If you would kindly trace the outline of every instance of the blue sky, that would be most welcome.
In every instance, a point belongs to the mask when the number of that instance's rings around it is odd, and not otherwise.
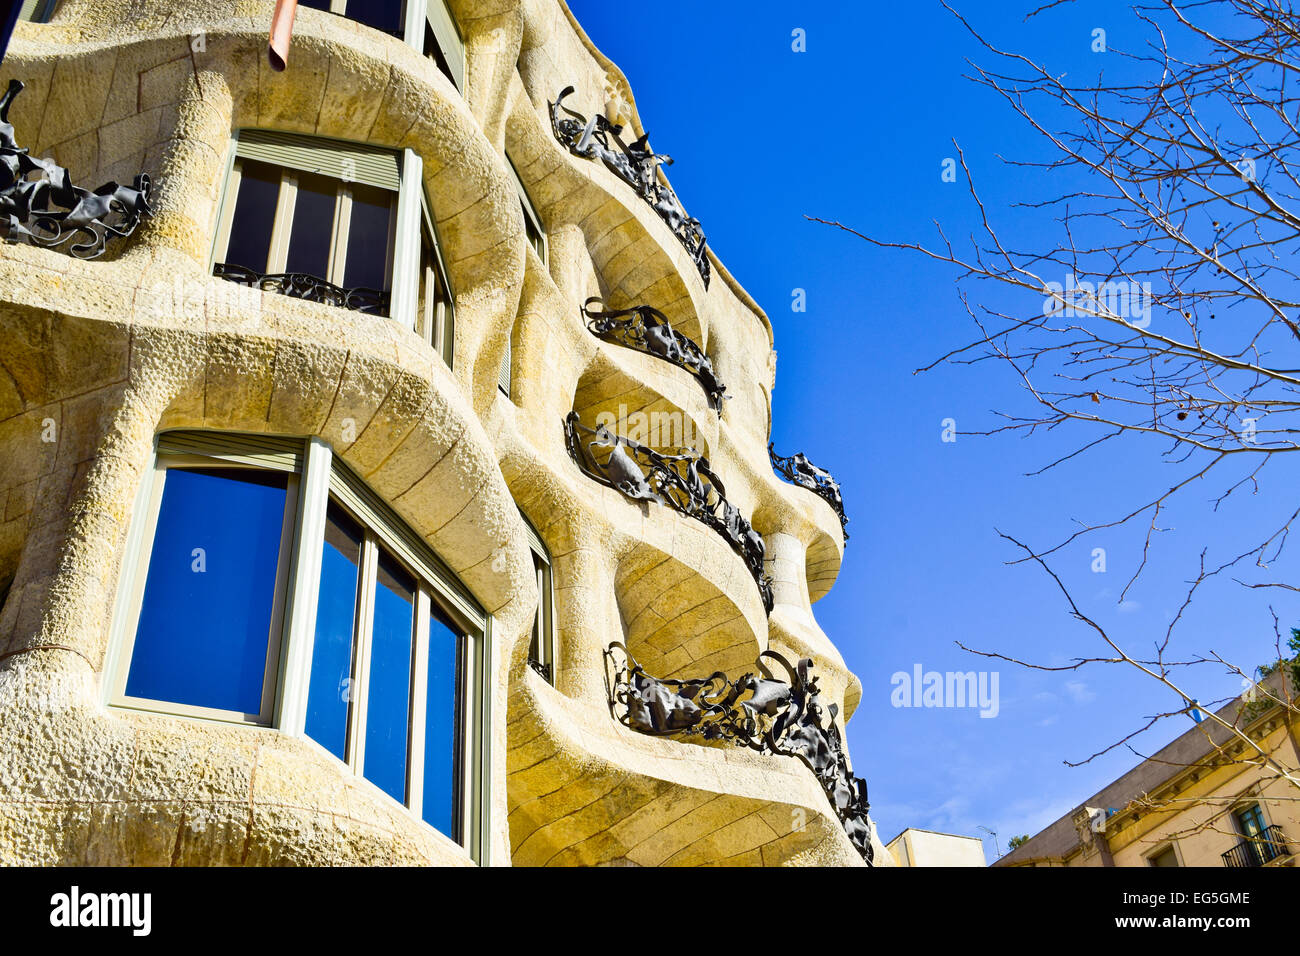
[[[973,335],[951,269],[805,220],[805,215],[836,219],[883,240],[933,240],[936,219],[951,236],[969,235],[979,222],[964,185],[941,182],[941,164],[959,142],[994,219],[1023,249],[1056,242],[1052,222],[1011,206],[1063,190],[1005,166],[998,156],[1041,156],[1041,149],[1002,102],[964,78],[967,56],[985,64],[991,59],[937,0],[898,4],[660,0],[647,19],[607,0],[569,0],[591,38],[628,75],[653,146],[677,160],[669,174],[688,211],[701,220],[714,250],[772,318],[779,353],[773,431],[778,451],[803,451],[840,478],[853,537],[836,588],[813,609],[864,685],[862,704],[848,727],[855,769],[869,784],[874,816],[886,840],[908,825],[981,837],[981,825],[1008,837],[1039,830],[1139,761],[1125,750],[1070,768],[1180,702],[1146,677],[1111,666],[1048,674],[974,657],[953,642],[1055,665],[1102,650],[1040,570],[1005,564],[1016,555],[995,528],[1037,545],[1055,544],[1082,521],[1114,520],[1186,474],[1145,440],[1118,443],[1037,477],[1025,476],[1096,435],[1070,430],[1047,436],[941,439],[941,420],[954,417],[960,432],[991,426],[994,411],[1029,407],[1005,366],[989,364],[912,374]],[[1207,503],[1225,489],[1221,481],[1189,489],[1165,515],[1149,566],[1123,606],[1118,595],[1141,559],[1142,525],[1089,538],[1059,554],[1053,565],[1083,607],[1127,646],[1139,650],[1162,637],[1206,546],[1221,561],[1255,543],[1250,534],[1285,519],[1298,475],[1289,463],[1270,467],[1259,494],[1234,496],[1215,513]],[[1136,44],[1137,25],[1122,3],[1070,4],[1023,23],[1029,4],[957,0],[956,7],[993,40],[1082,79],[1107,68],[1106,55],[1091,52],[1093,29],[1104,28],[1112,48]],[[1300,601],[1224,581],[1200,590],[1174,636],[1176,653],[1218,652],[1248,668],[1273,653],[1271,602],[1286,626],[1300,622]],[[929,671],[998,670],[1001,710],[988,720],[973,710],[892,707],[891,676],[919,664]],[[1239,692],[1239,681],[1220,669],[1198,668],[1181,676],[1197,700],[1219,699]],[[1149,754],[1192,724],[1177,716],[1134,742]],[[1268,573],[1294,581],[1294,561],[1285,555]],[[1107,549],[1107,573],[1092,572],[1092,548]],[[984,301],[1019,309],[1027,303],[991,291]],[[807,290],[807,313],[790,310],[796,287]],[[806,53],[791,50],[795,29],[806,31]]]

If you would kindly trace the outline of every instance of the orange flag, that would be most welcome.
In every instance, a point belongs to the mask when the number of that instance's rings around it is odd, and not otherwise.
[[[271,24],[268,51],[268,58],[272,70],[282,73],[286,68],[298,0],[277,0]]]

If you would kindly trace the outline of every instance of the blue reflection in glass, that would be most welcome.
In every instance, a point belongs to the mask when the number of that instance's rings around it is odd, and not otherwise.
[[[167,471],[125,693],[132,697],[259,715],[261,709],[288,484],[288,474],[244,469],[171,469]]]
[[[305,728],[307,734],[342,760],[346,760],[347,734],[352,687],[355,610],[363,530],[331,499],[328,507],[320,579]]]
[[[465,639],[436,608],[430,617],[422,816],[426,822],[453,839],[458,839],[457,824],[459,797],[460,680],[461,660]]]
[[[364,765],[364,776],[399,801],[405,803],[407,766],[415,584],[414,579],[389,555],[381,551],[378,564],[367,699]]]

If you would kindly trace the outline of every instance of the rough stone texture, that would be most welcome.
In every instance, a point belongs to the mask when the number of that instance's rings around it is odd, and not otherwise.
[[[151,175],[156,215],[105,260],[89,263],[26,245],[0,245],[0,862],[99,864],[459,864],[468,856],[314,745],[281,732],[114,709],[105,705],[104,669],[136,494],[156,433],[177,426],[322,437],[422,536],[493,616],[492,862],[530,864],[860,864],[813,776],[795,760],[635,735],[613,721],[607,705],[603,649],[617,639],[664,676],[747,670],[762,649],[815,657],[827,693],[850,715],[861,689],[810,611],[834,581],[844,549],[838,521],[821,499],[774,476],[766,456],[774,365],[769,321],[716,259],[709,290],[661,219],[605,168],[571,156],[552,139],[546,101],[572,83],[574,108],[608,113],[642,132],[626,78],[593,47],[561,0],[451,0],[468,48],[466,95],[402,42],[337,16],[301,9],[288,73],[271,74],[264,53],[271,3],[264,0],[64,0],[50,25],[20,24],[0,74],[28,83],[10,115],[22,144],[67,166],[80,184]],[[417,150],[458,305],[454,371],[399,324],[269,293],[247,293],[211,277],[209,258],[232,131],[259,126]],[[767,539],[778,604],[769,619],[746,567],[716,534],[667,509],[641,506],[586,478],[566,456],[561,421],[574,408],[586,417],[646,414],[681,423],[727,483],[728,495]],[[733,397],[719,420],[689,373],[590,336],[579,307],[592,294],[616,307],[647,302],[705,347]],[[525,666],[536,591],[521,510],[545,539],[554,563],[557,651],[554,688]],[[549,232],[549,265],[531,249],[503,153],[509,153]],[[509,345],[515,386],[509,399],[496,388],[497,369]]]

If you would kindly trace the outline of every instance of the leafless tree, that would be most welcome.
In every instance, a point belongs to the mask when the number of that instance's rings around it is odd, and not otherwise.
[[[1142,728],[1081,762],[1126,745],[1161,720],[1198,710],[1245,747],[1242,757],[1300,788],[1300,771],[1277,760],[1242,729],[1242,716],[1218,717],[1214,703],[1196,703],[1176,678],[1180,668],[1210,664],[1249,681],[1258,675],[1211,652],[1178,657],[1170,642],[1199,588],[1222,575],[1250,588],[1296,592],[1300,586],[1270,576],[1299,513],[1292,486],[1273,489],[1285,504],[1245,551],[1209,562],[1205,550],[1181,608],[1149,653],[1128,651],[1080,608],[1050,564],[1053,556],[1084,536],[1130,524],[1146,530],[1142,556],[1119,597],[1122,601],[1144,570],[1165,508],[1190,487],[1215,487],[1214,510],[1234,494],[1259,492],[1268,465],[1300,449],[1300,20],[1293,0],[1140,0],[1131,10],[1145,42],[1142,48],[1106,51],[1106,70],[1097,80],[1076,85],[1030,57],[998,48],[950,6],[993,66],[971,65],[970,78],[1001,98],[1045,149],[1046,160],[1005,159],[1035,179],[1069,184],[1048,200],[1023,202],[1001,217],[986,208],[961,148],[953,144],[981,225],[966,241],[951,240],[940,223],[935,243],[899,242],[863,234],[837,221],[817,218],[883,248],[906,250],[955,267],[975,337],[928,365],[1002,362],[1029,398],[1025,409],[1000,412],[988,429],[966,434],[1039,433],[1069,427],[1078,430],[1073,449],[1033,473],[1038,474],[1111,442],[1152,440],[1152,452],[1177,466],[1171,487],[1041,548],[1002,535],[1018,549],[1016,561],[1036,563],[1058,587],[1074,617],[1092,630],[1103,651],[1056,669],[985,651],[976,653],[1050,671],[1107,663],[1134,667],[1171,691],[1181,706],[1150,717]],[[1049,217],[1058,224],[1052,248],[1022,251],[1004,237],[1023,217]],[[988,282],[1014,292],[997,301],[1025,301],[1023,313],[980,302]],[[1275,702],[1298,714],[1290,684],[1282,681]],[[1069,0],[1055,0],[1028,15],[1039,16]],[[1277,657],[1286,656],[1274,614]]]

